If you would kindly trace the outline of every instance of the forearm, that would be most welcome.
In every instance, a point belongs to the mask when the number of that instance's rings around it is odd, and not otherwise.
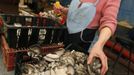
[[[105,27],[101,29],[99,35],[99,37],[96,43],[98,45],[102,47],[104,47],[105,44],[111,36],[112,34],[112,32],[109,27]]]

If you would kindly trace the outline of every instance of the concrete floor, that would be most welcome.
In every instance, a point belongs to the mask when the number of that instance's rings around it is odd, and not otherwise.
[[[4,63],[3,65],[2,57],[2,53],[0,49],[0,75],[14,75],[14,71],[7,72],[7,68],[6,70]]]
[[[109,61],[109,69],[106,75],[128,75],[128,69],[124,66],[119,63],[118,62],[113,70],[113,67],[114,61],[110,60]],[[129,70],[129,75],[134,75],[134,73],[130,71]],[[112,74],[112,73],[114,69],[114,74]]]

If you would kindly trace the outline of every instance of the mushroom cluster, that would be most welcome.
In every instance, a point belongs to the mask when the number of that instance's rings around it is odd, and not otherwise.
[[[34,61],[34,63],[23,63],[21,69],[21,71],[22,75],[100,75],[100,72],[101,64],[99,59],[94,59],[93,63],[89,65],[88,63],[87,65],[87,59],[88,55],[84,53],[77,51],[73,50],[69,51],[71,50],[66,50],[63,48],[59,48],[54,52],[43,55],[40,51],[41,50],[37,47],[34,47],[34,49],[29,50],[27,54],[29,54],[27,55],[33,58],[33,59],[37,59],[35,60]],[[36,61],[36,64],[35,62]]]

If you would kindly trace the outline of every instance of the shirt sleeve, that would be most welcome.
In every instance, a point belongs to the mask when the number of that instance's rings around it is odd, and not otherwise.
[[[120,0],[107,0],[107,1],[102,10],[102,18],[100,20],[100,25],[99,30],[100,30],[105,27],[109,27],[112,32],[113,35],[115,31],[117,26],[117,17],[120,5]]]

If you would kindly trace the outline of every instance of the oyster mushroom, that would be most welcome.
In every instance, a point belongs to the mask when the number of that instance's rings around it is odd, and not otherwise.
[[[24,74],[31,74],[35,73],[36,68],[32,65],[30,64],[24,64],[21,68],[21,72]]]
[[[55,58],[49,58],[51,57],[44,56],[43,59],[49,62],[59,61],[59,59],[57,58],[53,59]]]
[[[74,50],[72,54],[74,55],[74,59],[76,60],[76,63],[84,63],[87,59],[87,55],[81,52],[75,51]]]
[[[54,54],[50,53],[45,56],[53,59],[56,59],[60,57],[61,56],[59,56],[56,54]]]
[[[67,70],[67,67],[59,68],[56,67],[54,70],[55,71],[55,75],[67,75],[67,72],[66,74]]]
[[[87,75],[88,74],[87,69],[83,64],[80,63],[75,65],[76,75]]]
[[[69,65],[67,67],[67,73],[66,71],[67,75],[74,75],[75,74],[75,70],[74,70],[73,66]]]
[[[101,64],[100,59],[96,58],[94,58],[93,61],[89,66],[91,70],[92,71],[96,74],[94,75],[100,75],[100,70],[102,65]]]
[[[55,71],[51,68],[50,71],[50,75],[56,75]]]
[[[87,66],[88,71],[89,75],[95,75],[95,73],[93,73],[93,72],[90,67],[91,66]]]
[[[66,51],[64,50],[66,49],[60,48],[58,50],[53,53],[50,53],[46,55],[48,57],[53,59],[57,59],[62,55],[64,55],[62,54]]]
[[[46,70],[46,71],[41,73],[40,75],[51,75],[50,70]]]
[[[30,47],[28,53],[27,54],[32,57],[36,57],[40,55],[41,53],[41,49],[38,45],[34,45]]]
[[[72,58],[74,57],[69,56],[65,56],[60,58],[60,62],[61,62],[66,65],[70,65],[74,66],[75,62],[76,61]]]
[[[59,57],[64,54],[65,50],[64,48],[60,48],[54,53],[57,54]]]

